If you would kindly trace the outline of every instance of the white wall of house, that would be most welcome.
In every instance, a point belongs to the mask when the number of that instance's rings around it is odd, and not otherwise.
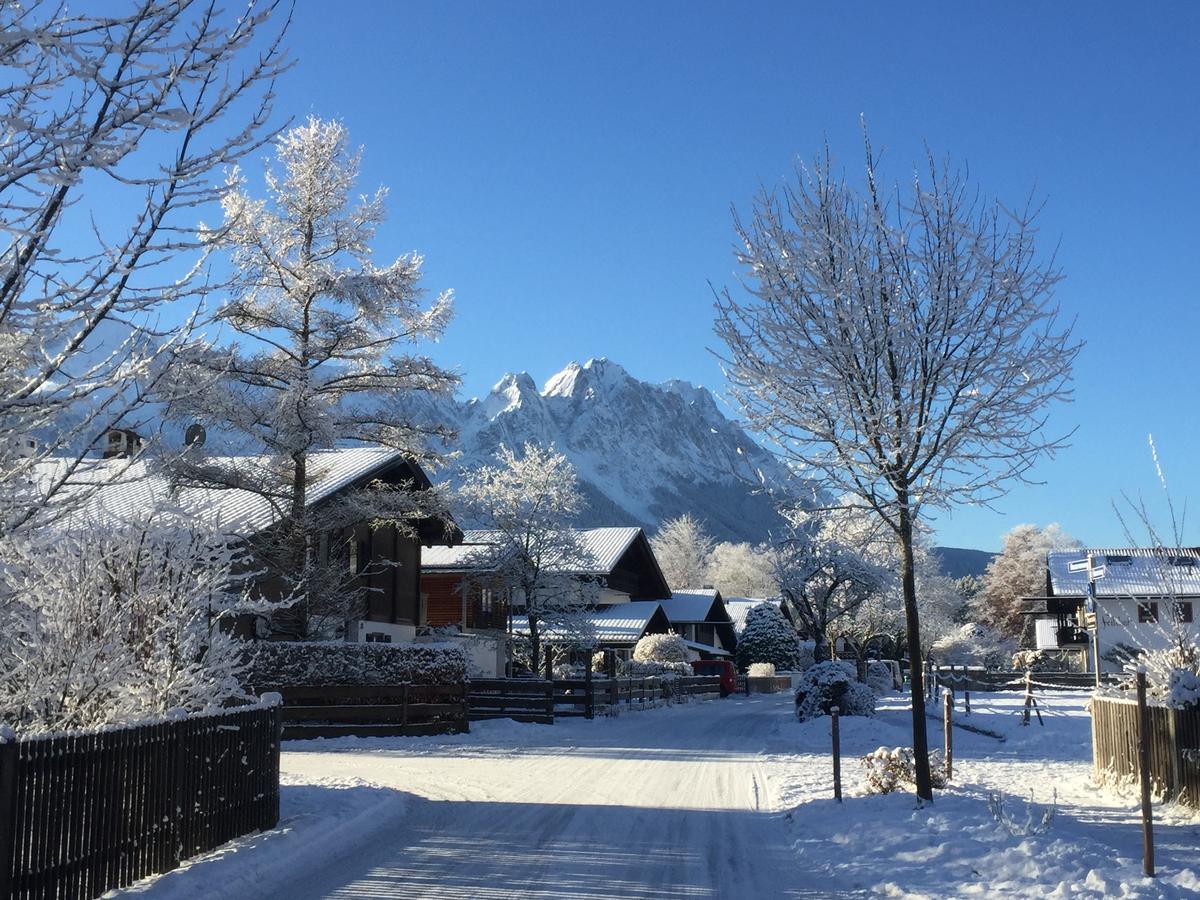
[[[1121,665],[1102,659],[1106,652],[1122,644],[1148,650],[1161,649],[1168,647],[1173,626],[1170,611],[1171,599],[1162,599],[1141,601],[1130,598],[1102,598],[1097,600],[1097,624],[1101,672],[1121,672]],[[1150,612],[1157,611],[1157,622],[1139,621],[1139,608],[1140,604],[1152,604]],[[1179,601],[1191,609],[1193,616],[1200,611],[1200,599],[1193,598]],[[1193,624],[1182,626],[1194,629]]]

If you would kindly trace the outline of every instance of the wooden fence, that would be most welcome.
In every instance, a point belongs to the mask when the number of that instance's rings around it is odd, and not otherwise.
[[[469,715],[472,720],[511,718],[519,721],[549,724],[559,717],[592,717],[597,714],[613,714],[622,709],[639,709],[691,696],[706,697],[720,696],[720,676],[691,676],[669,679],[655,677],[542,680],[526,679],[471,679],[469,693]]]
[[[434,685],[401,684],[393,685],[293,686],[279,689],[285,701],[282,713],[284,739],[350,736],[394,736],[429,735],[465,732],[469,731],[466,684]]]
[[[92,733],[0,741],[0,900],[46,898],[89,898],[178,866],[182,860],[215,848],[240,835],[276,826],[279,816],[279,746],[280,710],[277,706]]]
[[[1200,808],[1200,709],[1179,710],[1160,706],[1148,706],[1149,728],[1150,775],[1155,792],[1167,799],[1177,799],[1193,807]],[[1138,708],[1135,701],[1112,697],[1094,697],[1091,702],[1094,774],[1099,782],[1134,779],[1140,776],[1138,762]]]

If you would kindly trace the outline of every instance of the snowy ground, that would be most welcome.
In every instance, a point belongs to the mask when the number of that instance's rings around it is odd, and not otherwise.
[[[1090,740],[1083,696],[1063,692],[1044,695],[1045,726],[1019,727],[1019,695],[974,695],[971,723],[1007,736],[1004,741],[955,730],[956,780],[931,806],[918,810],[911,794],[859,796],[859,755],[877,747],[910,744],[905,697],[890,697],[874,719],[842,719],[846,802],[832,801],[828,719],[795,723],[788,695],[742,697],[624,715],[615,720],[569,721],[550,726],[479,722],[468,735],[439,738],[311,741],[284,745],[283,821],[277,831],[245,839],[122,894],[155,897],[585,898],[796,897],[1190,897],[1200,895],[1200,821],[1177,810],[1159,810],[1157,880],[1142,879],[1136,799],[1104,793],[1090,786]],[[1013,836],[988,812],[987,795],[998,791],[1021,820],[1032,792],[1037,813],[1057,789],[1059,808],[1046,834]]]

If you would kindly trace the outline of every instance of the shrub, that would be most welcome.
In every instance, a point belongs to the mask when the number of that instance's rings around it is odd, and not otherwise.
[[[631,662],[624,661],[624,670],[619,666],[618,672],[619,676],[636,677],[669,677],[690,676],[694,674],[692,667],[687,663],[642,662],[635,660]]]
[[[467,680],[467,655],[460,646],[445,644],[403,644],[324,642],[264,642],[253,644],[248,653],[246,682],[260,692],[265,689],[302,685],[363,685],[408,683],[417,684],[456,684]]]
[[[803,721],[822,715],[828,715],[832,706],[838,706],[840,715],[857,716],[867,716],[875,714],[876,693],[866,685],[858,682],[853,669],[840,661],[827,661],[815,665],[804,672],[796,691],[795,700],[797,717]]]
[[[633,659],[637,662],[672,663],[687,663],[687,648],[682,637],[674,633],[668,634],[652,634],[644,636],[637,643],[633,652]]]
[[[776,667],[771,663],[754,663],[749,666],[748,673],[750,677],[774,677],[776,673]]]
[[[1001,667],[1009,663],[1016,648],[1016,642],[1003,636],[988,626],[976,623],[966,623],[949,635],[937,641],[932,648],[931,654],[938,663],[961,665],[980,665],[992,668]]]
[[[915,756],[912,748],[890,748],[881,747],[861,758],[865,770],[863,786],[868,793],[885,794],[907,787],[915,787]],[[931,781],[935,788],[944,788],[947,782],[944,761],[939,751],[934,751],[930,756]]]
[[[750,609],[746,617],[746,625],[738,640],[736,654],[738,668],[746,671],[752,663],[773,663],[778,670],[797,671],[802,668],[800,642],[797,633],[778,607],[771,603],[765,602]]]

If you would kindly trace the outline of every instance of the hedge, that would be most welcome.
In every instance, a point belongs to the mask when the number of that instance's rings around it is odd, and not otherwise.
[[[421,684],[456,684],[467,679],[467,658],[463,648],[452,644],[406,644],[323,642],[285,642],[261,641],[249,651],[244,682],[256,691],[294,686],[332,685]]]

